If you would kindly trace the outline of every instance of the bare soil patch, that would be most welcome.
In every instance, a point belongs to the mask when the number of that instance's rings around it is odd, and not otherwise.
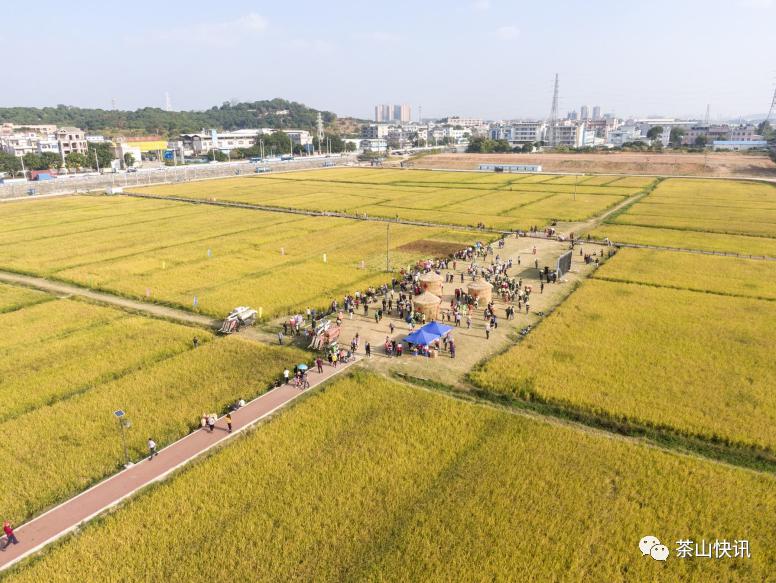
[[[479,164],[486,163],[521,164],[541,164],[544,172],[608,173],[617,174],[642,174],[676,176],[737,177],[776,179],[776,164],[769,157],[762,155],[735,153],[681,153],[673,154],[612,152],[608,153],[567,154],[561,153],[525,154],[458,154],[446,153],[427,156],[417,160],[414,167],[437,169],[478,169]]]

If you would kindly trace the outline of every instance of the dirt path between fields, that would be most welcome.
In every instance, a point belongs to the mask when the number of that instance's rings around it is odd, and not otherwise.
[[[601,225],[610,216],[618,212],[623,208],[648,195],[648,193],[643,191],[626,198],[621,202],[602,213],[582,222],[559,222],[557,228],[559,232],[568,234],[575,233],[575,237],[580,238],[581,235]]]
[[[286,384],[265,393],[232,413],[232,432],[228,432],[225,418],[219,419],[213,432],[202,429],[193,432],[159,451],[155,458],[146,458],[109,478],[16,529],[16,534],[19,542],[0,554],[0,571],[6,569],[81,526],[152,483],[162,481],[178,469],[215,447],[225,442],[266,418],[296,399],[354,364],[357,359],[336,367],[325,364],[322,373],[314,371],[309,372],[310,388],[303,390]]]
[[[209,317],[162,305],[147,303],[81,287],[76,285],[4,271],[0,271],[0,282],[9,283],[33,288],[59,296],[76,296],[81,297],[127,310],[141,312],[152,316],[185,324],[208,328],[219,328],[222,322]]]

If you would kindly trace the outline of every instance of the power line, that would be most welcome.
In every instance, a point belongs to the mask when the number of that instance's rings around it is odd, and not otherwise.
[[[772,101],[768,115],[766,117],[766,122],[770,122],[770,121],[772,117],[776,112],[776,89],[775,87]]]

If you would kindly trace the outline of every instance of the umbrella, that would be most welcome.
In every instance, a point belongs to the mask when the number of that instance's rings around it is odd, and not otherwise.
[[[302,363],[297,366],[297,369],[301,371],[304,371],[308,369],[308,367],[306,364]]]

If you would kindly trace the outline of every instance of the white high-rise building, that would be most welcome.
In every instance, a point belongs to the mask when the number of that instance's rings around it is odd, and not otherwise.
[[[590,119],[590,111],[588,106],[586,105],[582,105],[580,109],[580,119],[584,121],[585,120]]]
[[[592,110],[592,119],[595,120],[601,119],[601,107],[599,106],[594,106]]]
[[[399,105],[393,105],[393,120],[402,123],[409,123],[411,120],[411,106],[407,104],[403,104]]]

